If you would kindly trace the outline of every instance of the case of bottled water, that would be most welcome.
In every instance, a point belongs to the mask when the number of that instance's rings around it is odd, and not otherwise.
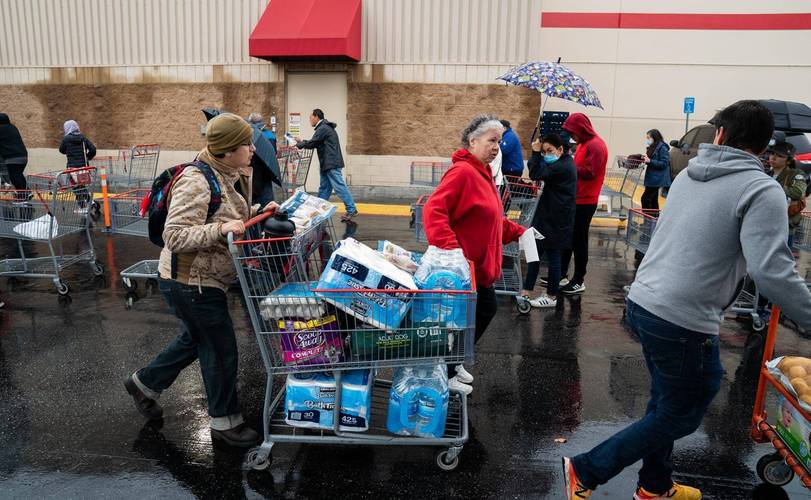
[[[447,369],[445,364],[396,368],[394,372],[387,416],[387,429],[394,434],[416,436],[430,438],[440,438],[444,435],[448,409],[448,384]]]
[[[414,282],[420,290],[471,290],[470,266],[461,249],[445,250],[430,246],[423,256],[419,267],[414,277]],[[468,325],[467,312],[468,303],[463,295],[443,294],[419,294],[415,300],[412,309],[412,319],[416,326],[422,323],[432,323],[451,328],[464,328]]]

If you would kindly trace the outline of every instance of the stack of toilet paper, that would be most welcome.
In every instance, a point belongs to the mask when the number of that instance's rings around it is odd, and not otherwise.
[[[336,380],[331,372],[290,374],[287,378],[285,404],[285,422],[291,426],[309,428],[332,429],[334,424]],[[341,397],[342,401],[340,412],[340,431],[363,432],[369,428],[373,379],[373,373],[369,369],[347,371],[343,372],[341,385],[342,389]]]

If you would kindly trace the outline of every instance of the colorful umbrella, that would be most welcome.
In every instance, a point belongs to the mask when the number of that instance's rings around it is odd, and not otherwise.
[[[592,106],[604,109],[596,93],[588,82],[570,69],[560,63],[560,58],[557,63],[545,62],[530,62],[513,68],[503,75],[497,78],[504,81],[508,84],[524,87],[539,91],[549,97],[559,98],[577,103],[587,107]],[[542,102],[541,111],[538,122],[539,127],[545,102]],[[533,136],[533,140],[538,129],[537,125]]]

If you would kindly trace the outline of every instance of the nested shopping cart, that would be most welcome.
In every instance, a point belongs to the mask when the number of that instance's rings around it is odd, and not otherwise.
[[[366,289],[318,290],[315,283],[324,269],[332,250],[331,221],[323,222],[291,238],[274,238],[236,241],[229,234],[229,245],[267,374],[263,421],[264,442],[246,455],[245,464],[253,469],[264,470],[270,465],[272,447],[277,443],[297,443],[359,445],[402,445],[439,447],[435,461],[442,470],[452,470],[459,464],[458,456],[468,438],[467,401],[463,394],[450,392],[444,435],[440,438],[402,436],[389,433],[386,427],[387,407],[392,382],[378,377],[374,380],[368,430],[360,433],[341,430],[342,371],[362,369],[376,370],[417,365],[472,361],[476,291],[422,291],[386,289]],[[331,429],[303,429],[286,423],[284,388],[274,394],[274,378],[290,374],[331,371],[335,380],[335,402],[331,409],[334,423]],[[386,316],[409,306],[407,315],[398,327],[368,326],[333,305],[351,303],[360,310],[370,303],[378,304]],[[440,311],[464,309],[468,324],[451,328],[443,315],[429,323],[414,321],[411,314],[417,302],[430,300]],[[307,346],[317,342],[329,342],[328,356],[304,360],[290,356],[289,346],[292,341]],[[322,321],[300,321],[312,309],[327,311],[330,328],[318,329]],[[301,325],[294,337],[287,327],[295,324]]]
[[[149,189],[157,175],[158,162],[160,153],[160,146],[156,144],[140,144],[128,148],[124,147],[120,148],[117,155],[105,156],[97,156],[88,162],[89,166],[97,167],[98,174],[94,191],[101,194],[104,211],[105,228],[112,229],[110,197],[136,189]]]
[[[607,168],[602,188],[601,194],[609,199],[605,211],[598,211],[594,217],[615,217],[623,221],[627,219],[628,211],[633,205],[633,199],[638,188],[646,165],[636,155],[626,156],[618,155],[615,160],[616,167]]]
[[[770,372],[767,366],[773,359],[780,314],[779,308],[773,307],[767,331],[756,396],[753,411],[750,434],[755,443],[770,443],[776,450],[761,457],[757,462],[756,471],[762,481],[777,486],[783,486],[789,483],[796,475],[803,486],[811,491],[811,454],[807,443],[808,431],[811,427],[811,413],[801,406],[795,391],[789,391],[778,378]],[[806,429],[802,436],[794,435],[793,428],[802,428]],[[796,426],[785,421],[786,413],[790,419],[800,420]],[[767,399],[773,404],[767,410]]]
[[[452,164],[450,161],[412,161],[410,168],[410,184],[416,186],[423,186],[434,187],[438,186],[445,173],[451,168]]]
[[[151,189],[134,189],[123,193],[111,195],[109,199],[109,210],[111,221],[111,232],[115,234],[124,234],[134,236],[149,237],[148,224],[148,218],[141,216],[141,205],[145,197],[149,195]],[[137,289],[138,283],[135,279],[144,279],[150,282],[159,279],[158,268],[159,261],[155,259],[140,260],[120,272],[123,285],[128,292],[133,292]],[[127,305],[131,306],[131,300],[128,300]]]
[[[295,146],[283,146],[277,149],[277,158],[280,170],[283,196],[279,201],[283,201],[290,197],[295,190],[305,187],[313,153],[313,149],[300,149]]]
[[[423,209],[428,200],[429,195],[422,195],[412,206],[412,215],[411,226],[414,228],[416,241],[420,243],[428,243],[423,222]]]
[[[811,253],[811,212],[803,212],[801,221],[794,233],[793,246],[796,249],[804,252]]]
[[[8,258],[0,261],[0,276],[51,279],[60,295],[67,295],[70,291],[69,284],[61,278],[62,271],[68,267],[81,262],[87,262],[95,275],[103,275],[103,267],[97,262],[92,239],[89,210],[92,198],[91,187],[94,183],[96,171],[91,166],[62,171],[57,174],[41,174],[28,176],[28,190],[0,190],[0,237],[14,239],[18,241],[19,258]],[[65,254],[63,243],[65,237],[85,233],[87,247],[76,254]],[[25,241],[42,243],[47,246],[49,255],[42,257],[26,257]]]
[[[505,216],[510,220],[526,228],[531,227],[543,188],[543,184],[525,178],[509,176],[504,176],[504,188],[502,199]],[[532,309],[527,298],[521,296],[523,285],[520,251],[518,242],[506,243],[503,248],[502,271],[501,275],[494,285],[497,294],[516,296],[516,306],[519,313],[526,314]]]

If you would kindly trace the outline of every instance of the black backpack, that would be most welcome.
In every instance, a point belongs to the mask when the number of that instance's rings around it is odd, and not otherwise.
[[[218,181],[213,171],[209,165],[199,160],[174,166],[162,172],[154,181],[150,192],[143,200],[141,206],[141,217],[148,216],[148,231],[150,241],[160,247],[164,247],[163,233],[168,213],[168,196],[176,180],[187,167],[194,167],[199,169],[207,179],[211,193],[207,214],[207,219],[211,217],[219,208],[222,202],[222,192]]]

